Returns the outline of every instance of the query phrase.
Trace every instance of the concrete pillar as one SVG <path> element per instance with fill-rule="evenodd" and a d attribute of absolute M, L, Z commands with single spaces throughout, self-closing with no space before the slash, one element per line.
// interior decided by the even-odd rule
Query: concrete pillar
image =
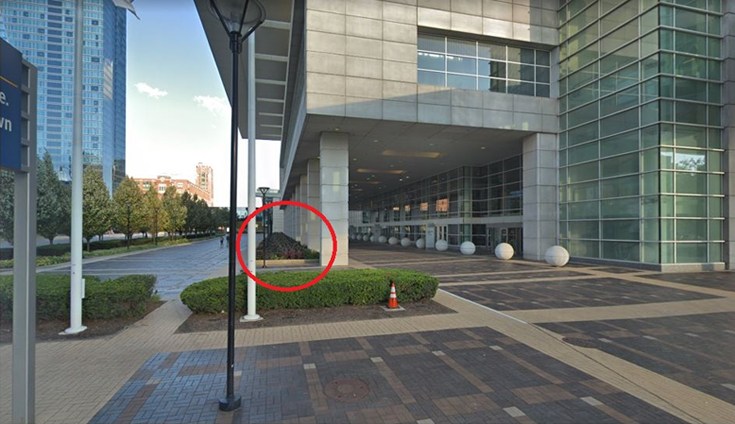
<path fill-rule="evenodd" d="M 302 208 L 294 207 L 293 210 L 293 234 L 292 238 L 297 241 L 301 242 L 301 233 L 300 229 L 301 211 Z M 300 184 L 296 184 L 294 191 L 293 200 L 297 202 L 301 202 L 302 200 L 300 196 Z"/>
<path fill-rule="evenodd" d="M 724 257 L 727 269 L 735 269 L 735 58 L 732 54 L 735 50 L 735 0 L 726 0 L 723 4 L 723 11 L 722 28 L 725 36 L 723 42 L 722 50 L 725 54 L 725 64 L 723 98 L 724 108 L 722 117 L 725 128 L 723 136 L 723 146 L 725 150 L 725 196 L 725 241 Z"/>
<path fill-rule="evenodd" d="M 557 164 L 558 150 L 558 140 L 556 135 L 539 133 L 526 137 L 523 141 L 523 252 L 524 258 L 532 260 L 544 260 L 546 250 L 557 243 L 558 225 L 558 168 Z"/>
<path fill-rule="evenodd" d="M 299 208 L 299 225 L 298 234 L 300 234 L 300 240 L 302 244 L 307 245 L 307 225 L 310 212 L 304 208 Z M 308 203 L 308 178 L 307 174 L 305 174 L 300 176 L 299 193 L 300 202 L 304 203 Z"/>
<path fill-rule="evenodd" d="M 309 159 L 307 163 L 307 200 L 305 203 L 319 210 L 321 209 L 320 198 L 320 159 Z M 321 219 L 313 213 L 308 212 L 307 216 L 306 233 L 306 244 L 309 248 L 318 252 L 320 251 L 321 235 Z"/>
<path fill-rule="evenodd" d="M 334 266 L 345 266 L 349 264 L 349 248 L 348 237 L 349 215 L 348 193 L 349 167 L 349 142 L 347 133 L 322 132 L 320 142 L 320 174 L 321 188 L 320 199 L 322 212 L 332 225 L 336 235 L 338 250 Z M 321 262 L 323 266 L 328 263 L 332 253 L 332 241 L 330 233 L 325 224 L 322 224 L 321 237 Z"/>

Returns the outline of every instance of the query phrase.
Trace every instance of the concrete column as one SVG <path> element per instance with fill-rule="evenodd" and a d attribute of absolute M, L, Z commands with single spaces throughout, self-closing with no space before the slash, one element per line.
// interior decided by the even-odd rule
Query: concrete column
<path fill-rule="evenodd" d="M 320 195 L 321 211 L 330 222 L 334 229 L 337 240 L 338 250 L 334 266 L 345 266 L 349 264 L 349 245 L 348 241 L 349 211 L 348 197 L 349 163 L 349 150 L 348 133 L 322 132 L 320 142 L 320 171 L 321 191 Z M 321 262 L 323 266 L 328 263 L 332 253 L 332 241 L 330 233 L 325 224 L 322 224 L 321 237 Z"/>
<path fill-rule="evenodd" d="M 307 225 L 310 212 L 304 208 L 299 208 L 299 224 L 298 233 L 300 236 L 300 240 L 302 244 L 307 245 Z M 299 193 L 300 202 L 304 203 L 308 203 L 308 178 L 307 174 L 305 174 L 300 176 Z"/>
<path fill-rule="evenodd" d="M 320 159 L 309 159 L 307 163 L 307 200 L 305 203 L 319 210 L 321 209 L 320 198 Z M 306 238 L 306 243 L 309 248 L 318 252 L 320 251 L 321 237 L 321 219 L 313 213 L 307 211 Z"/>
<path fill-rule="evenodd" d="M 293 234 L 292 238 L 297 241 L 301 241 L 300 223 L 301 213 L 301 208 L 293 207 Z M 297 202 L 301 202 L 302 200 L 300 197 L 300 185 L 296 183 L 293 196 L 293 200 Z"/>
<path fill-rule="evenodd" d="M 526 137 L 523 141 L 523 252 L 524 258 L 532 260 L 544 260 L 546 250 L 557 243 L 558 225 L 558 169 L 557 165 L 558 149 L 558 140 L 556 135 L 539 133 Z"/>
<path fill-rule="evenodd" d="M 735 50 L 735 0 L 726 0 L 723 4 L 723 12 L 722 27 L 725 35 L 722 50 L 725 54 L 725 65 L 723 97 L 724 109 L 722 114 L 725 128 L 723 136 L 723 146 L 726 150 L 725 155 L 725 210 L 725 246 L 724 257 L 727 269 L 735 269 L 735 58 L 733 54 Z"/>

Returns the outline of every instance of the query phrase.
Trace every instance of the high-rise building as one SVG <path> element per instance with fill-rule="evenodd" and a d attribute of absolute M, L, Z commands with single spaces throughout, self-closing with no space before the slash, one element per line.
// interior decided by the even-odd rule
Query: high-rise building
<path fill-rule="evenodd" d="M 282 141 L 280 190 L 284 199 L 300 201 L 321 210 L 333 227 L 339 247 L 335 264 L 347 265 L 350 238 L 408 237 L 431 250 L 442 240 L 455 249 L 467 241 L 489 254 L 499 242 L 509 243 L 526 259 L 543 261 L 546 250 L 555 245 L 566 247 L 574 260 L 613 263 L 671 271 L 735 268 L 735 25 L 735 0 L 541 0 L 455 1 L 269 0 L 266 4 L 268 19 L 257 31 L 254 52 L 256 75 L 241 71 L 239 87 L 255 78 L 257 95 L 256 138 Z M 325 266 L 334 241 L 318 220 L 303 208 L 288 206 L 284 209 L 284 232 L 320 251 Z M 230 52 L 207 0 L 194 0 L 220 70 L 229 70 Z M 244 135 L 247 112 L 243 107 L 239 120 Z M 226 89 L 232 94 L 229 74 L 221 74 Z"/>
<path fill-rule="evenodd" d="M 62 179 L 70 179 L 74 91 L 74 56 L 75 0 L 2 0 L 0 4 L 0 36 L 22 52 L 25 58 L 38 68 L 38 112 L 37 149 L 39 154 L 50 153 Z M 84 0 L 85 23 L 84 28 L 84 118 L 83 139 L 84 165 L 100 165 L 106 185 L 113 190 L 125 175 L 126 69 L 126 11 L 115 7 L 112 0 Z"/>
<path fill-rule="evenodd" d="M 197 179 L 197 185 L 201 188 L 209 193 L 209 198 L 213 200 L 214 196 L 213 189 L 213 170 L 211 166 L 205 165 L 200 162 L 196 165 Z"/>

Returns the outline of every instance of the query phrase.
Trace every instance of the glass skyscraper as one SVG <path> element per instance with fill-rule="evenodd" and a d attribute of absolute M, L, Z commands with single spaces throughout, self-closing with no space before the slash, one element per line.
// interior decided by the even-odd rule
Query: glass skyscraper
<path fill-rule="evenodd" d="M 38 68 L 38 114 L 37 147 L 39 156 L 49 151 L 62 179 L 70 179 L 74 91 L 74 54 L 75 0 L 1 0 L 0 5 L 0 36 L 22 52 L 25 58 Z M 112 0 L 84 0 L 84 65 L 83 146 L 85 166 L 92 165 L 101 167 L 105 184 L 113 190 L 125 175 L 126 71 L 126 11 L 115 7 Z"/>

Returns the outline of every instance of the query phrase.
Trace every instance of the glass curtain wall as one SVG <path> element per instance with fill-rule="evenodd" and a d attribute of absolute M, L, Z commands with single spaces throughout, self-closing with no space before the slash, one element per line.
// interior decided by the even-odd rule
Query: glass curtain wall
<path fill-rule="evenodd" d="M 723 262 L 724 216 L 722 115 L 721 0 L 678 0 L 670 2 L 651 0 L 560 1 L 560 240 L 572 256 L 661 264 Z"/>
<path fill-rule="evenodd" d="M 520 216 L 522 212 L 522 156 L 518 155 L 486 165 L 474 167 L 467 166 L 454 169 L 410 184 L 396 190 L 390 191 L 358 204 L 357 208 L 363 210 L 363 233 L 374 224 L 384 224 L 383 235 L 392 236 L 406 235 L 417 238 L 425 232 L 425 225 L 429 223 L 441 224 L 442 220 L 455 219 L 447 228 L 449 245 L 457 245 L 464 241 L 471 241 L 475 229 L 478 234 L 484 234 L 484 229 L 474 228 L 469 222 L 458 224 L 456 218 L 481 218 L 507 216 Z"/>

